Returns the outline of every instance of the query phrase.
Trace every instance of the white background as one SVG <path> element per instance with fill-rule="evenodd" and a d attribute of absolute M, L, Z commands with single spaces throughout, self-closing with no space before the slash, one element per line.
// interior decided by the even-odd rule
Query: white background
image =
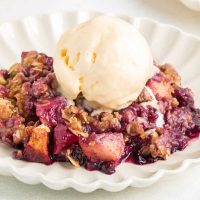
<path fill-rule="evenodd" d="M 57 11 L 67 11 L 71 10 L 112 12 L 126 14 L 134 16 L 140 16 L 152 18 L 163 23 L 168 23 L 177 26 L 187 32 L 200 36 L 200 12 L 195 12 L 186 8 L 176 0 L 0 0 L 0 24 L 6 21 L 18 19 L 30 15 L 37 15 L 43 13 L 49 13 Z M 178 175 L 169 177 L 161 180 L 156 184 L 148 188 L 143 189 L 129 188 L 121 192 L 115 193 L 111 193 L 99 190 L 90 194 L 82 194 L 70 189 L 62 191 L 53 191 L 42 185 L 36 185 L 32 186 L 21 183 L 11 177 L 6 177 L 0 176 L 0 200 L 40 200 L 44 199 L 51 200 L 65 200 L 69 199 L 72 200 L 76 199 L 81 200 L 101 199 L 108 200 L 106 199 L 123 200 L 141 200 L 161 200 L 184 200 L 188 199 L 195 200 L 200 200 L 200 166 L 196 166 Z"/>

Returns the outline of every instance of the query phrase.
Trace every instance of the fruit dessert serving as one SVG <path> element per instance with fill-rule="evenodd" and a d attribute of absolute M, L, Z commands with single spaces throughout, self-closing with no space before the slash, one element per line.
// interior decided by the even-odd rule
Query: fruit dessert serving
<path fill-rule="evenodd" d="M 81 166 L 89 170 L 98 170 L 108 174 L 114 173 L 117 166 L 122 162 L 131 162 L 135 164 L 146 164 L 161 160 L 166 160 L 172 153 L 186 148 L 191 139 L 199 137 L 200 130 L 200 109 L 196 108 L 192 91 L 187 88 L 182 87 L 180 77 L 176 70 L 169 64 L 159 64 L 154 61 L 149 47 L 145 39 L 134 26 L 120 19 L 107 16 L 100 16 L 79 25 L 63 34 L 57 43 L 54 58 L 35 51 L 23 52 L 21 56 L 21 62 L 13 65 L 8 70 L 0 69 L 0 142 L 14 148 L 13 157 L 22 160 L 50 165 L 54 162 L 65 162 L 77 167 Z"/>

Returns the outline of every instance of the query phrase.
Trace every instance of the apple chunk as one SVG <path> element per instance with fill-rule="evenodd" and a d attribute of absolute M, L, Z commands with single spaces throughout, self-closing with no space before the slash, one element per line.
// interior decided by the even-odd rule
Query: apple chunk
<path fill-rule="evenodd" d="M 80 138 L 79 142 L 82 149 L 86 156 L 90 159 L 96 160 L 111 161 L 115 161 L 120 159 L 123 153 L 125 144 L 124 143 L 123 137 L 122 133 L 113 133 L 107 132 L 109 133 L 95 134 L 96 133 L 91 134 L 88 138 Z"/>

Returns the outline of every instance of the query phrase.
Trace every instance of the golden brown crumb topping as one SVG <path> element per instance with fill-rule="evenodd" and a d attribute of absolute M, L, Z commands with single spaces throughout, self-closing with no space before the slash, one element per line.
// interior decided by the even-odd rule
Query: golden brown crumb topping
<path fill-rule="evenodd" d="M 0 98 L 0 119 L 1 119 L 5 120 L 10 118 L 15 112 L 14 106 L 12 104 L 9 100 L 4 99 Z"/>
<path fill-rule="evenodd" d="M 62 112 L 62 117 L 68 121 L 69 123 L 69 130 L 73 133 L 78 136 L 80 135 L 84 137 L 87 137 L 88 135 L 88 133 L 83 131 L 83 124 L 87 124 L 89 122 L 88 119 L 88 113 L 77 107 L 72 105 L 65 107 L 64 111 L 63 109 Z"/>
<path fill-rule="evenodd" d="M 66 157 L 68 158 L 72 165 L 78 168 L 79 166 L 80 168 L 80 165 L 78 161 L 74 159 L 71 155 L 70 149 L 68 149 L 66 153 Z"/>
<path fill-rule="evenodd" d="M 164 65 L 159 66 L 160 69 L 166 76 L 173 85 L 178 86 L 180 87 L 181 85 L 181 79 L 179 75 L 172 65 L 168 64 L 164 64 Z"/>
<path fill-rule="evenodd" d="M 139 103 L 151 101 L 153 100 L 152 96 L 150 95 L 146 88 L 144 88 L 138 97 L 136 101 L 136 103 Z"/>
<path fill-rule="evenodd" d="M 143 128 L 139 122 L 137 122 L 139 121 L 135 119 L 132 123 L 128 124 L 128 125 L 126 129 L 127 133 L 132 136 L 137 135 L 138 135 L 142 138 L 144 139 L 145 137 L 145 132 Z"/>

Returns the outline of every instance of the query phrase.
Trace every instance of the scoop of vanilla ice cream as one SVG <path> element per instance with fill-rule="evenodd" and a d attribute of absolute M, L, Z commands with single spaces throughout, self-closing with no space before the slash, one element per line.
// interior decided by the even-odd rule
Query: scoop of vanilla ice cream
<path fill-rule="evenodd" d="M 69 99 L 75 99 L 81 91 L 86 99 L 96 105 L 98 105 L 103 108 L 114 109 L 119 109 L 132 103 L 137 98 L 144 87 L 146 82 L 152 74 L 153 64 L 152 54 L 146 41 L 134 26 L 118 18 L 107 16 L 99 16 L 89 21 L 79 25 L 73 29 L 66 32 L 62 35 L 57 45 L 54 60 L 54 70 L 62 93 Z"/>

